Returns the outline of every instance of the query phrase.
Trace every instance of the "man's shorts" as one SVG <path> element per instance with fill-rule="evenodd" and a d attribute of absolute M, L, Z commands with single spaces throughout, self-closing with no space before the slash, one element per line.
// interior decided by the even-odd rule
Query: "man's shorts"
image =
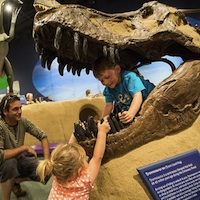
<path fill-rule="evenodd" d="M 19 158 L 18 159 L 14 158 L 9 159 L 4 161 L 0 166 L 0 183 L 6 182 L 8 179 L 17 178 L 24 178 L 29 177 L 31 180 L 36 181 L 40 181 L 39 175 L 38 177 L 36 174 L 36 169 L 38 165 L 38 159 L 34 157 L 27 157 L 23 155 Z"/>

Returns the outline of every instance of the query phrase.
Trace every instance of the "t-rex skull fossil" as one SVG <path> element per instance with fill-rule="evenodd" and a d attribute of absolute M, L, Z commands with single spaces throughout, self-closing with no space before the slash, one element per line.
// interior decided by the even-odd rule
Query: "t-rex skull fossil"
<path fill-rule="evenodd" d="M 106 162 L 113 158 L 118 157 L 147 142 L 181 130 L 190 127 L 200 112 L 200 30 L 196 27 L 192 27 L 187 21 L 183 12 L 175 8 L 154 1 L 146 3 L 139 10 L 135 11 L 118 14 L 108 14 L 78 5 L 62 5 L 55 1 L 35 0 L 34 5 L 36 9 L 37 13 L 34 20 L 33 35 L 35 42 L 36 50 L 40 56 L 42 66 L 50 69 L 52 61 L 57 57 L 59 65 L 59 72 L 63 76 L 65 66 L 68 72 L 71 70 L 74 76 L 76 73 L 80 76 L 81 70 L 85 68 L 88 74 L 91 69 L 92 63 L 100 56 L 108 56 L 113 63 L 118 62 L 122 63 L 125 69 L 133 69 L 145 64 L 162 59 L 163 55 L 179 56 L 183 59 L 184 63 L 167 78 L 154 89 L 144 103 L 139 117 L 127 128 L 107 137 L 107 146 L 103 162 Z M 92 157 L 93 149 L 96 139 L 92 139 L 80 143 L 85 149 L 89 157 Z"/>

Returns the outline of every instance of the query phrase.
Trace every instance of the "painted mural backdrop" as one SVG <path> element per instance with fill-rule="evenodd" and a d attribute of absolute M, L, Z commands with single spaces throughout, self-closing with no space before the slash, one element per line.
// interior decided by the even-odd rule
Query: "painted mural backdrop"
<path fill-rule="evenodd" d="M 39 60 L 33 71 L 33 83 L 36 89 L 44 96 L 51 96 L 54 101 L 67 100 L 77 99 L 82 98 L 86 96 L 85 90 L 90 89 L 93 94 L 98 94 L 102 92 L 104 88 L 98 80 L 94 78 L 91 71 L 88 76 L 83 69 L 80 77 L 64 70 L 64 76 L 60 76 L 58 70 L 58 66 L 56 58 L 52 63 L 50 72 L 47 68 L 42 68 Z M 156 85 L 166 78 L 172 73 L 171 68 L 169 65 L 163 62 L 155 62 L 155 63 L 148 65 L 139 68 L 140 73 L 144 76 L 144 78 L 149 80 Z M 177 67 L 182 63 L 182 59 L 178 57 L 170 57 L 164 57 L 170 59 L 175 65 Z"/>

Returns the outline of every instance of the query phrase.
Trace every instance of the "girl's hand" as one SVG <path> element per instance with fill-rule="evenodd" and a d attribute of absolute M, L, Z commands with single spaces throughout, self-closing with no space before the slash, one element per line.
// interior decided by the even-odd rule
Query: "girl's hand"
<path fill-rule="evenodd" d="M 99 120 L 98 123 L 98 133 L 101 132 L 108 133 L 110 129 L 110 126 L 108 122 L 107 117 L 104 117 L 103 119 L 103 123 L 101 124 Z"/>

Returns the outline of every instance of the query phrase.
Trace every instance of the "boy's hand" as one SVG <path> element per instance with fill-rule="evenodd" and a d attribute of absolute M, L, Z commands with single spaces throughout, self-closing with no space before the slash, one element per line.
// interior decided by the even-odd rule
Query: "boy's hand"
<path fill-rule="evenodd" d="M 125 111 L 121 113 L 118 113 L 119 118 L 121 122 L 125 124 L 129 123 L 133 121 L 134 116 L 131 115 L 133 114 L 128 111 Z"/>

